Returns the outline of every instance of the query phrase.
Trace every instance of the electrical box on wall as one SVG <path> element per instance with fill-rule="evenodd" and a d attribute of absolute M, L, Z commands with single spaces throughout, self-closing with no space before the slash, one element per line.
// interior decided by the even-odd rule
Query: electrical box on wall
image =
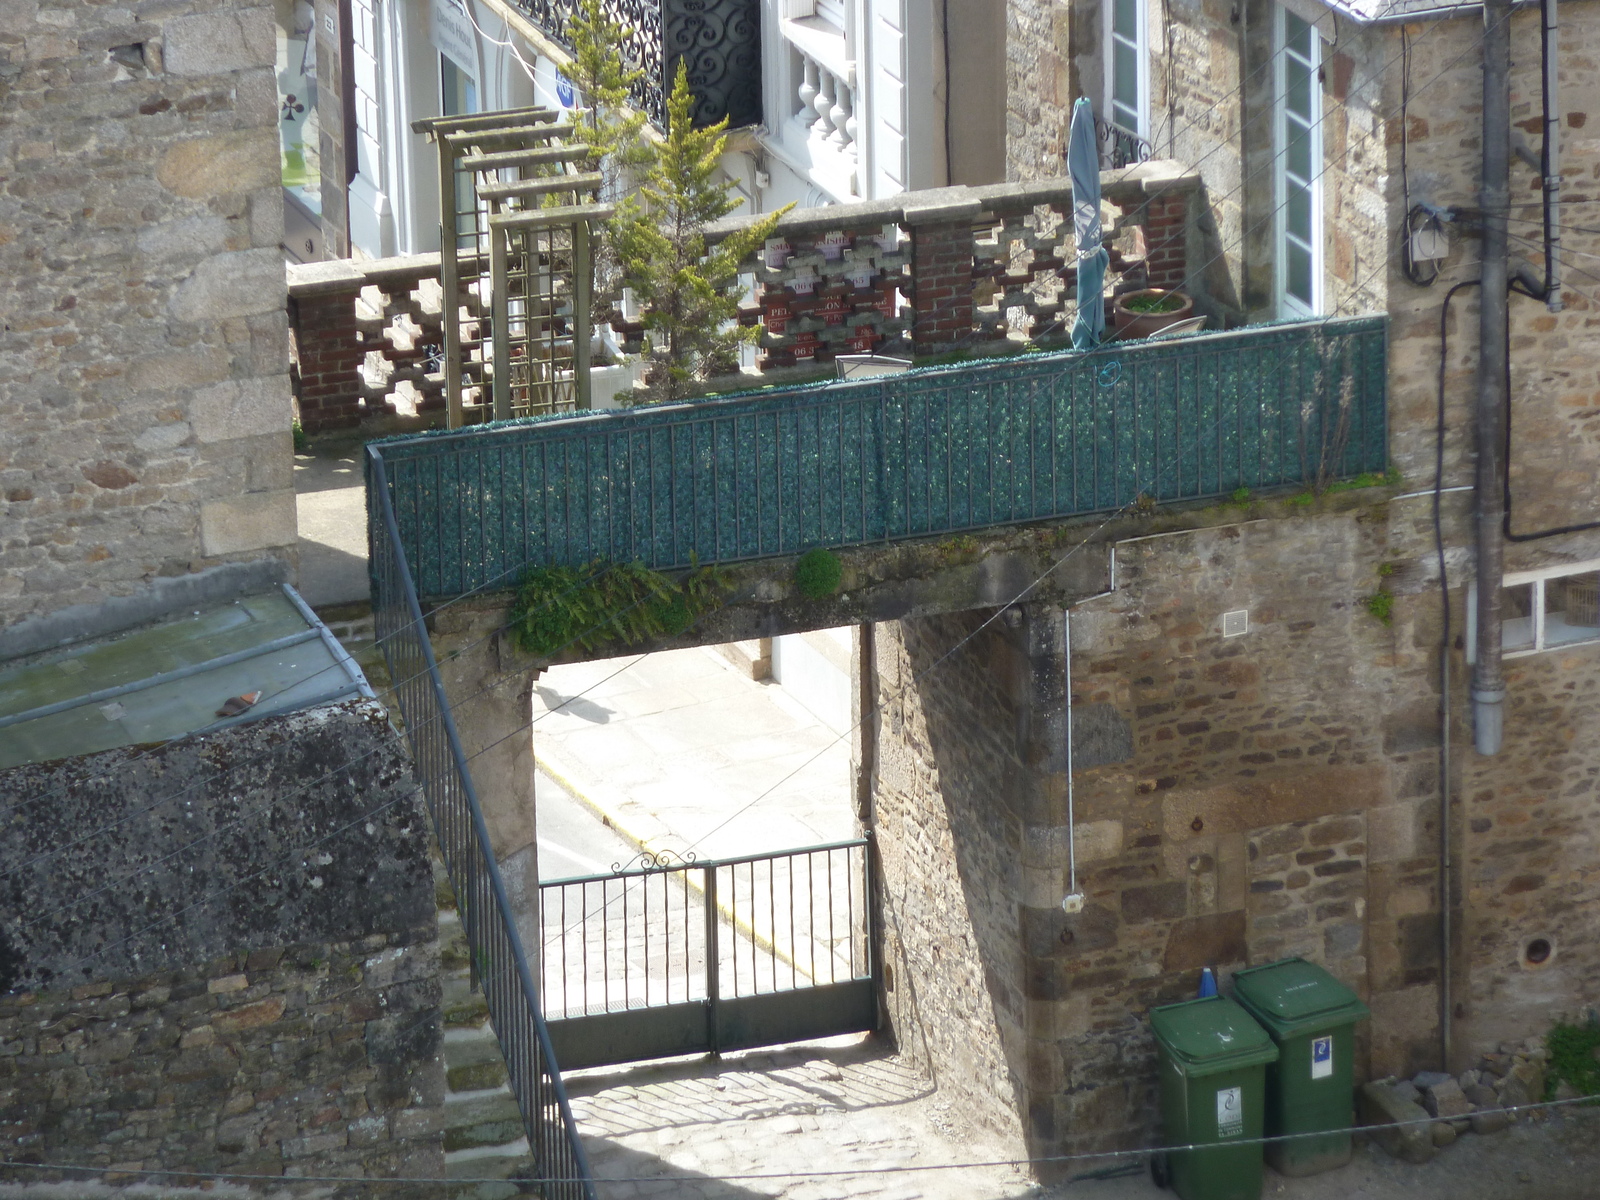
<path fill-rule="evenodd" d="M 1443 228 L 1437 222 L 1430 222 L 1411 231 L 1410 256 L 1413 262 L 1441 260 L 1447 257 L 1449 250 L 1448 238 Z"/>
<path fill-rule="evenodd" d="M 1248 610 L 1235 610 L 1224 613 L 1222 619 L 1222 632 L 1224 637 L 1232 637 L 1241 636 L 1247 633 L 1249 627 Z"/>

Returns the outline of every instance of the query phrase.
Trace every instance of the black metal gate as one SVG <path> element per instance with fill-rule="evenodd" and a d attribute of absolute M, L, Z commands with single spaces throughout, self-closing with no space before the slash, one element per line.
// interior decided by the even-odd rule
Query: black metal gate
<path fill-rule="evenodd" d="M 855 840 L 797 850 L 712 861 L 645 855 L 608 874 L 541 883 L 543 1006 L 557 1060 L 565 1070 L 692 1053 L 714 1053 L 876 1028 L 875 966 L 871 949 L 867 841 Z"/>

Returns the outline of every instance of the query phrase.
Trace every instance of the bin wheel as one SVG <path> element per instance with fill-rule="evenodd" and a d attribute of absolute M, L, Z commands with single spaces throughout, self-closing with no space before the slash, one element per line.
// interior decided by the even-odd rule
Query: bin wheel
<path fill-rule="evenodd" d="M 1152 1180 L 1156 1187 L 1164 1189 L 1169 1187 L 1171 1183 L 1170 1167 L 1168 1157 L 1165 1152 L 1157 1152 L 1150 1155 L 1149 1166 Z"/>

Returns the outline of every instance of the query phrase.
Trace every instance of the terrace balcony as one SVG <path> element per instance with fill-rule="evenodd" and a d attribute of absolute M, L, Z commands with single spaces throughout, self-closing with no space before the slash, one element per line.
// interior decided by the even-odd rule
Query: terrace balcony
<path fill-rule="evenodd" d="M 1067 182 L 946 188 L 789 214 L 748 271 L 750 300 L 742 319 L 760 327 L 758 351 L 742 372 L 713 382 L 723 394 L 669 406 L 575 413 L 381 446 L 382 477 L 420 593 L 439 597 L 491 586 L 528 564 L 639 561 L 658 569 L 795 554 L 812 547 L 874 544 L 1228 495 L 1238 490 L 1322 484 L 1387 467 L 1386 320 L 1380 315 L 1226 328 L 1227 306 L 1207 290 L 1198 176 L 1178 164 L 1154 160 L 1103 174 L 1116 287 L 1184 288 L 1215 331 L 1171 339 L 1114 341 L 1082 354 L 1062 349 L 1078 302 Z M 358 423 L 399 403 L 401 390 L 424 416 L 443 407 L 429 347 L 440 339 L 436 256 L 413 259 L 291 267 L 292 322 L 298 347 L 300 417 L 308 431 Z M 919 365 L 908 373 L 824 384 L 840 354 L 905 354 Z"/>

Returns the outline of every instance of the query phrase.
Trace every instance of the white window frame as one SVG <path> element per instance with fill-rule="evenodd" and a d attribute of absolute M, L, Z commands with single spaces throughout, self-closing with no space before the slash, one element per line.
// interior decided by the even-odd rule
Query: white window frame
<path fill-rule="evenodd" d="M 1600 560 L 1583 561 L 1503 575 L 1502 588 L 1532 584 L 1533 646 L 1503 652 L 1503 657 L 1508 659 L 1593 644 L 1600 642 L 1600 627 L 1593 636 L 1566 640 L 1553 644 L 1546 644 L 1545 589 L 1547 582 L 1575 575 L 1600 573 Z M 1475 582 L 1469 585 L 1467 600 L 1467 625 L 1471 635 L 1466 648 L 1468 664 L 1475 662 L 1478 637 L 1478 596 Z"/>
<path fill-rule="evenodd" d="M 1320 77 L 1323 61 L 1321 34 L 1316 24 L 1310 22 L 1310 61 L 1296 54 L 1287 46 L 1287 8 L 1275 4 L 1273 33 L 1274 97 L 1273 101 L 1275 154 L 1273 160 L 1275 290 L 1278 313 L 1285 317 L 1310 317 L 1320 314 L 1324 308 L 1325 237 L 1322 182 L 1324 171 L 1322 127 L 1323 101 Z M 1288 134 L 1291 120 L 1287 102 L 1287 66 L 1291 55 L 1307 65 L 1311 76 L 1310 109 L 1305 119 L 1309 126 L 1311 176 L 1303 185 L 1310 195 L 1311 303 L 1288 293 L 1288 250 L 1291 236 L 1286 224 L 1291 187 L 1299 185 L 1288 172 Z"/>
<path fill-rule="evenodd" d="M 1134 0 L 1136 19 L 1136 33 L 1132 41 L 1114 31 L 1116 0 L 1103 0 L 1104 46 L 1103 54 L 1105 102 L 1104 117 L 1107 122 L 1146 140 L 1150 137 L 1150 63 L 1147 0 Z M 1115 99 L 1115 48 L 1119 42 L 1131 45 L 1135 55 L 1137 96 L 1135 128 L 1130 129 L 1121 121 Z"/>

